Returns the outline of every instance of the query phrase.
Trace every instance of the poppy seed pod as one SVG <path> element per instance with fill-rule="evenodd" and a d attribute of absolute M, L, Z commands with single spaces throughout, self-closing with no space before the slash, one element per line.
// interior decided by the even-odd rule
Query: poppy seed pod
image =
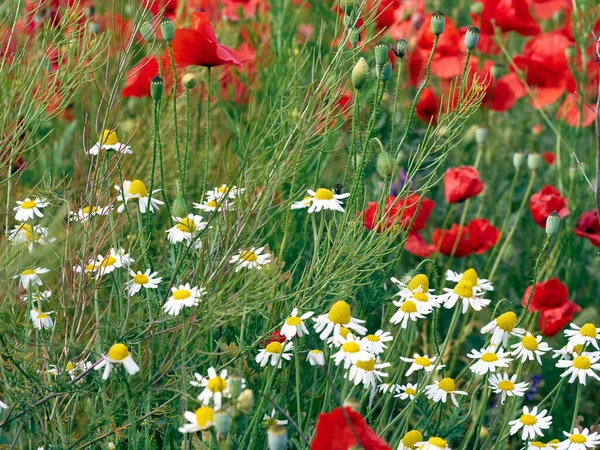
<path fill-rule="evenodd" d="M 524 154 L 520 152 L 518 152 L 513 154 L 513 164 L 514 168 L 518 171 L 519 170 L 524 166 L 526 158 Z"/>
<path fill-rule="evenodd" d="M 195 75 L 191 73 L 186 73 L 182 78 L 182 85 L 187 89 L 191 89 L 195 87 L 197 83 L 197 81 Z"/>
<path fill-rule="evenodd" d="M 288 442 L 287 429 L 280 425 L 274 424 L 269 427 L 267 432 L 268 436 L 267 442 L 269 450 L 284 450 Z"/>
<path fill-rule="evenodd" d="M 365 59 L 361 57 L 357 62 L 354 67 L 352 71 L 351 77 L 352 83 L 355 89 L 361 89 L 366 82 L 368 76 L 369 68 L 367 63 Z"/>
<path fill-rule="evenodd" d="M 243 381 L 241 377 L 237 375 L 236 375 L 231 374 L 228 380 L 228 385 L 229 393 L 234 400 L 237 399 L 242 392 L 242 389 Z"/>
<path fill-rule="evenodd" d="M 480 31 L 477 27 L 473 26 L 469 27 L 469 28 L 465 34 L 464 42 L 467 50 L 470 51 L 474 50 L 477 45 L 479 39 Z"/>
<path fill-rule="evenodd" d="M 527 164 L 529 169 L 533 171 L 537 170 L 541 167 L 542 163 L 542 156 L 537 153 L 533 153 L 528 155 L 527 160 Z"/>
<path fill-rule="evenodd" d="M 503 67 L 502 65 L 498 63 L 494 63 L 494 64 L 491 69 L 491 73 L 494 78 L 497 79 L 503 74 Z"/>
<path fill-rule="evenodd" d="M 174 36 L 174 31 L 175 31 L 173 22 L 169 19 L 164 17 L 160 23 L 160 26 L 161 32 L 165 41 L 170 42 L 173 40 Z"/>
<path fill-rule="evenodd" d="M 430 25 L 432 33 L 437 36 L 441 35 L 443 33 L 445 26 L 445 16 L 441 11 L 437 11 L 432 14 Z"/>
<path fill-rule="evenodd" d="M 151 80 L 151 97 L 156 101 L 160 101 L 162 96 L 163 88 L 164 84 L 162 79 L 158 75 Z"/>
<path fill-rule="evenodd" d="M 548 237 L 552 237 L 556 235 L 558 231 L 561 219 L 557 212 L 555 211 L 554 211 L 547 217 L 545 229 L 548 236 Z"/>
<path fill-rule="evenodd" d="M 406 54 L 406 51 L 408 46 L 408 42 L 404 39 L 399 39 L 401 40 L 398 40 L 395 46 L 392 50 L 395 55 L 400 58 L 404 58 Z"/>
<path fill-rule="evenodd" d="M 484 8 L 484 6 L 482 2 L 475 2 L 471 4 L 470 8 L 470 12 L 473 14 L 478 15 L 482 13 Z"/>
<path fill-rule="evenodd" d="M 155 39 L 155 34 L 153 25 L 149 22 L 146 22 L 142 23 L 139 29 L 139 33 L 141 34 L 143 40 L 147 42 L 152 41 Z"/>
<path fill-rule="evenodd" d="M 382 151 L 377 157 L 376 166 L 377 173 L 383 178 L 387 178 L 387 177 L 391 176 L 393 169 L 393 161 L 390 155 L 386 151 Z"/>
<path fill-rule="evenodd" d="M 88 29 L 89 33 L 94 35 L 99 33 L 101 30 L 100 24 L 99 24 L 96 22 L 91 21 L 88 25 Z"/>
<path fill-rule="evenodd" d="M 392 66 L 390 61 L 389 60 L 382 66 L 377 65 L 376 68 L 376 72 L 377 78 L 381 80 L 382 82 L 386 82 L 389 81 L 392 75 Z"/>
<path fill-rule="evenodd" d="M 379 66 L 383 66 L 388 60 L 388 45 L 381 41 L 378 41 L 376 44 L 374 52 L 375 52 L 375 56 L 376 64 Z"/>
<path fill-rule="evenodd" d="M 182 197 L 177 197 L 174 201 L 172 210 L 172 214 L 176 217 L 181 217 L 179 218 L 187 217 L 188 213 L 188 209 L 187 205 L 185 201 Z"/>
<path fill-rule="evenodd" d="M 230 431 L 231 423 L 231 417 L 228 411 L 223 409 L 214 412 L 214 423 L 215 429 L 218 435 L 222 437 L 226 437 Z"/>
<path fill-rule="evenodd" d="M 236 406 L 239 411 L 244 414 L 249 414 L 252 409 L 254 404 L 254 400 L 253 391 L 249 389 L 245 389 L 238 397 Z"/>
<path fill-rule="evenodd" d="M 488 132 L 486 128 L 482 127 L 477 127 L 475 131 L 475 140 L 478 145 L 483 145 L 487 140 Z"/>
<path fill-rule="evenodd" d="M 360 31 L 358 27 L 352 27 L 352 28 L 349 35 L 349 41 L 353 47 L 356 47 L 358 43 L 361 40 Z"/>

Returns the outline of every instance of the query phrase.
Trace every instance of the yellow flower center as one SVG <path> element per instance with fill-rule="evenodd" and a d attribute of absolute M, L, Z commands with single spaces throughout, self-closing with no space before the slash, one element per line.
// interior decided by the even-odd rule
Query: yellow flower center
<path fill-rule="evenodd" d="M 147 275 L 143 274 L 138 274 L 136 275 L 135 275 L 133 280 L 135 284 L 143 285 L 149 282 L 149 278 Z"/>
<path fill-rule="evenodd" d="M 208 426 L 214 422 L 214 413 L 213 409 L 207 406 L 204 406 L 199 408 L 195 411 L 196 421 L 199 427 L 203 428 Z"/>
<path fill-rule="evenodd" d="M 356 366 L 359 368 L 369 372 L 374 370 L 375 368 L 375 361 L 372 357 L 371 359 L 364 361 L 357 361 Z"/>
<path fill-rule="evenodd" d="M 520 417 L 520 421 L 523 425 L 528 426 L 536 425 L 537 421 L 536 417 L 530 414 L 524 414 Z"/>
<path fill-rule="evenodd" d="M 473 296 L 473 285 L 471 281 L 461 279 L 458 284 L 457 284 L 453 290 L 453 292 L 457 294 L 459 297 L 466 298 L 472 298 Z"/>
<path fill-rule="evenodd" d="M 206 201 L 206 206 L 210 207 L 215 208 L 217 207 L 217 203 L 216 200 L 211 200 L 207 202 Z"/>
<path fill-rule="evenodd" d="M 496 318 L 497 326 L 506 332 L 511 332 L 514 328 L 517 322 L 517 317 L 515 313 L 510 311 L 503 314 Z"/>
<path fill-rule="evenodd" d="M 314 350 L 310 350 L 310 353 L 314 355 L 319 355 L 323 353 L 321 350 L 317 349 L 312 349 Z"/>
<path fill-rule="evenodd" d="M 347 342 L 342 345 L 342 350 L 347 353 L 356 353 L 360 351 L 360 347 L 357 343 L 353 342 Z"/>
<path fill-rule="evenodd" d="M 49 318 L 49 315 L 46 313 L 40 313 L 37 315 L 37 319 L 45 319 Z"/>
<path fill-rule="evenodd" d="M 68 362 L 66 365 L 65 369 L 68 371 L 70 371 L 76 368 L 75 367 L 71 362 Z"/>
<path fill-rule="evenodd" d="M 537 441 L 535 441 L 531 443 L 530 446 L 537 448 L 546 448 L 546 444 L 542 443 L 544 442 Z"/>
<path fill-rule="evenodd" d="M 413 294 L 413 298 L 418 301 L 421 302 L 427 302 L 428 300 L 428 295 L 425 293 L 420 293 L 418 292 Z"/>
<path fill-rule="evenodd" d="M 111 346 L 108 352 L 108 358 L 109 358 L 113 360 L 119 360 L 119 361 L 124 359 L 129 355 L 129 351 L 127 346 L 121 343 L 118 343 Z"/>
<path fill-rule="evenodd" d="M 32 275 L 36 273 L 34 269 L 27 269 L 21 272 L 22 275 Z"/>
<path fill-rule="evenodd" d="M 584 436 L 580 434 L 573 434 L 573 435 L 569 437 L 569 441 L 573 443 L 582 444 L 587 442 L 587 438 Z"/>
<path fill-rule="evenodd" d="M 241 252 L 241 259 L 245 261 L 253 262 L 257 260 L 257 256 L 255 252 L 250 250 L 245 250 Z"/>
<path fill-rule="evenodd" d="M 266 346 L 265 351 L 268 353 L 275 354 L 279 354 L 282 352 L 283 348 L 282 344 L 276 341 L 272 341 Z"/>
<path fill-rule="evenodd" d="M 590 323 L 587 323 L 581 327 L 579 331 L 579 333 L 583 336 L 590 338 L 596 338 L 597 334 L 596 328 L 594 324 Z"/>
<path fill-rule="evenodd" d="M 104 258 L 100 264 L 100 266 L 105 267 L 109 267 L 114 265 L 117 261 L 113 256 L 108 256 Z"/>
<path fill-rule="evenodd" d="M 287 318 L 285 322 L 289 325 L 292 326 L 298 326 L 302 324 L 302 319 L 298 317 L 294 316 L 290 316 L 292 317 Z"/>
<path fill-rule="evenodd" d="M 83 214 L 88 215 L 90 212 L 90 208 L 89 206 L 85 206 L 82 210 Z M 92 214 L 93 213 L 97 212 L 97 207 L 92 207 L 91 210 Z"/>
<path fill-rule="evenodd" d="M 351 312 L 350 307 L 348 303 L 342 300 L 335 302 L 332 306 L 328 314 L 329 320 L 335 324 L 344 325 L 349 323 L 351 318 Z"/>
<path fill-rule="evenodd" d="M 28 200 L 30 201 L 25 201 L 21 203 L 20 208 L 25 209 L 34 209 L 32 208 L 36 207 L 36 202 L 32 200 Z"/>
<path fill-rule="evenodd" d="M 454 379 L 450 378 L 444 378 L 438 383 L 438 387 L 444 391 L 447 392 L 452 392 L 456 390 L 456 387 Z"/>
<path fill-rule="evenodd" d="M 430 359 L 423 356 L 422 356 L 415 358 L 414 363 L 418 365 L 423 367 L 427 367 L 431 365 L 431 363 Z"/>
<path fill-rule="evenodd" d="M 464 272 L 461 277 L 461 280 L 468 281 L 474 286 L 478 286 L 478 275 L 475 269 L 474 268 L 470 268 Z"/>
<path fill-rule="evenodd" d="M 23 231 L 28 237 L 32 232 L 32 228 L 30 224 L 25 223 L 18 225 L 18 230 L 16 231 Z"/>
<path fill-rule="evenodd" d="M 556 449 L 556 445 L 557 445 L 561 442 L 557 439 L 554 439 L 550 441 L 546 444 L 548 445 L 552 445 L 554 449 L 555 447 Z"/>
<path fill-rule="evenodd" d="M 227 385 L 227 384 L 226 380 L 218 376 L 210 379 L 209 380 L 207 386 L 210 391 L 215 392 L 222 392 L 226 389 Z"/>
<path fill-rule="evenodd" d="M 86 265 L 85 270 L 87 272 L 91 271 L 95 269 L 94 263 L 89 263 L 91 264 Z"/>
<path fill-rule="evenodd" d="M 405 301 L 401 306 L 400 308 L 403 312 L 408 313 L 413 313 L 417 311 L 417 308 L 415 303 L 409 300 L 410 301 Z"/>
<path fill-rule="evenodd" d="M 538 343 L 536 338 L 532 335 L 526 335 L 526 336 L 522 338 L 522 345 L 525 349 L 530 351 L 534 351 L 538 349 Z"/>
<path fill-rule="evenodd" d="M 417 291 L 420 288 L 423 293 L 427 292 L 429 288 L 429 282 L 428 277 L 424 274 L 418 274 L 411 279 L 408 284 L 408 288 L 413 292 Z"/>
<path fill-rule="evenodd" d="M 117 135 L 115 131 L 110 131 L 112 130 L 105 129 L 103 133 L 102 140 L 102 144 L 109 145 L 114 145 L 118 143 Z"/>
<path fill-rule="evenodd" d="M 412 430 L 405 434 L 401 441 L 404 446 L 410 448 L 414 448 L 415 444 L 418 442 L 422 442 L 423 438 L 422 433 L 417 430 Z"/>
<path fill-rule="evenodd" d="M 573 362 L 573 366 L 578 369 L 582 370 L 586 370 L 590 369 L 591 365 L 591 363 L 590 359 L 586 356 L 581 355 L 574 358 Z"/>
<path fill-rule="evenodd" d="M 342 326 L 341 328 L 340 326 L 340 336 L 344 338 L 348 338 L 347 337 L 350 332 L 351 331 L 347 328 Z"/>
<path fill-rule="evenodd" d="M 416 394 L 416 390 L 414 388 L 408 387 L 407 387 L 404 392 L 408 395 L 414 395 Z"/>
<path fill-rule="evenodd" d="M 370 334 L 366 336 L 366 339 L 371 342 L 380 342 L 380 337 L 373 334 Z"/>
<path fill-rule="evenodd" d="M 445 440 L 438 437 L 431 437 L 428 442 L 433 445 L 442 448 L 446 448 L 447 444 Z"/>
<path fill-rule="evenodd" d="M 137 195 L 140 197 L 147 197 L 148 195 L 148 191 L 145 185 L 142 181 L 138 180 L 133 180 L 130 185 L 129 188 L 129 194 L 133 195 Z"/>
<path fill-rule="evenodd" d="M 188 233 L 192 233 L 196 231 L 196 225 L 193 219 L 191 218 L 182 218 L 176 226 L 176 228 L 184 232 Z"/>
<path fill-rule="evenodd" d="M 498 383 L 498 388 L 503 391 L 511 391 L 515 388 L 514 383 L 509 380 L 503 380 Z"/>
<path fill-rule="evenodd" d="M 318 200 L 330 200 L 334 199 L 334 196 L 332 191 L 328 189 L 324 188 L 319 188 L 315 193 L 315 194 L 314 198 Z"/>
<path fill-rule="evenodd" d="M 178 301 L 184 300 L 190 297 L 191 293 L 189 290 L 185 289 L 177 289 L 177 290 L 173 292 L 172 296 L 174 300 L 180 300 Z"/>
<path fill-rule="evenodd" d="M 581 353 L 582 347 L 583 349 L 583 344 L 579 344 L 575 346 L 574 345 L 573 352 L 575 353 L 579 353 L 577 354 Z"/>
<path fill-rule="evenodd" d="M 482 354 L 481 359 L 482 361 L 487 362 L 493 362 L 498 361 L 498 357 L 497 354 L 490 352 Z"/>

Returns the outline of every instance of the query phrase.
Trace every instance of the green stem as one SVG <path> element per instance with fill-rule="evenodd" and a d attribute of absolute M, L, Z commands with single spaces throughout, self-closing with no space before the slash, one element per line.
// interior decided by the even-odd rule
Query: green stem
<path fill-rule="evenodd" d="M 212 114 L 211 101 L 211 67 L 207 67 L 207 103 L 205 131 L 205 170 L 203 184 L 203 192 L 206 192 L 208 185 L 208 177 L 210 157 L 211 129 Z"/>
<path fill-rule="evenodd" d="M 174 128 L 174 132 L 175 146 L 176 156 L 178 167 L 178 173 L 179 179 L 183 187 L 183 174 L 182 169 L 179 143 L 178 124 L 177 103 L 177 99 L 178 77 L 174 58 L 172 49 L 171 42 L 168 43 L 168 49 L 172 67 L 174 80 L 173 93 L 173 106 Z"/>

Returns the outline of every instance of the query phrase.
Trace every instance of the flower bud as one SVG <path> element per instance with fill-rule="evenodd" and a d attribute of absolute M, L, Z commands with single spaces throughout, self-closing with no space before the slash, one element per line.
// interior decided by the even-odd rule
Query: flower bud
<path fill-rule="evenodd" d="M 361 40 L 360 31 L 358 27 L 352 27 L 349 37 L 349 41 L 353 47 L 356 47 L 357 45 L 360 41 Z"/>
<path fill-rule="evenodd" d="M 513 154 L 513 165 L 516 171 L 520 170 L 524 165 L 526 160 L 526 159 L 525 155 L 521 152 L 517 152 Z"/>
<path fill-rule="evenodd" d="M 502 64 L 496 63 L 495 62 L 491 69 L 491 73 L 494 78 L 497 79 L 502 76 L 503 72 L 503 68 Z"/>
<path fill-rule="evenodd" d="M 401 39 L 396 42 L 396 44 L 392 49 L 393 53 L 398 57 L 400 58 L 404 58 L 406 54 L 406 51 L 408 46 L 408 42 L 404 39 Z"/>
<path fill-rule="evenodd" d="M 383 66 L 379 66 L 379 65 L 376 66 L 376 70 L 377 78 L 381 80 L 382 82 L 386 82 L 391 78 L 392 74 L 392 66 L 390 61 L 388 60 Z"/>
<path fill-rule="evenodd" d="M 470 26 L 466 33 L 464 40 L 465 46 L 468 51 L 472 51 L 477 45 L 479 39 L 480 31 L 477 27 L 473 26 Z"/>
<path fill-rule="evenodd" d="M 432 33 L 437 36 L 441 35 L 443 33 L 445 26 L 445 16 L 441 11 L 437 11 L 432 14 L 430 25 Z"/>
<path fill-rule="evenodd" d="M 188 213 L 188 209 L 187 205 L 185 201 L 182 197 L 177 197 L 173 203 L 172 209 L 172 213 L 175 217 L 179 217 L 182 218 L 187 217 Z"/>
<path fill-rule="evenodd" d="M 95 7 L 92 5 L 87 8 L 85 14 L 87 18 L 92 18 L 95 14 Z"/>
<path fill-rule="evenodd" d="M 574 46 L 570 45 L 571 46 L 567 46 L 565 50 L 565 56 L 569 59 L 573 59 L 576 55 L 576 50 Z"/>
<path fill-rule="evenodd" d="M 170 43 L 173 40 L 174 36 L 174 31 L 175 31 L 173 22 L 169 19 L 164 17 L 160 23 L 160 27 L 162 35 L 164 40 Z"/>
<path fill-rule="evenodd" d="M 98 34 L 101 30 L 100 24 L 99 24 L 96 22 L 90 21 L 88 25 L 88 32 L 93 35 Z"/>
<path fill-rule="evenodd" d="M 197 81 L 195 75 L 191 73 L 186 73 L 182 78 L 182 85 L 187 89 L 191 89 L 195 87 L 197 83 Z"/>
<path fill-rule="evenodd" d="M 386 178 L 392 175 L 393 169 L 393 161 L 390 155 L 386 151 L 382 151 L 377 157 L 376 168 L 377 172 L 382 178 Z"/>
<path fill-rule="evenodd" d="M 376 64 L 379 66 L 383 66 L 388 60 L 388 45 L 381 41 L 378 41 L 376 44 L 374 52 L 375 52 L 375 56 Z"/>
<path fill-rule="evenodd" d="M 478 15 L 482 13 L 484 8 L 484 6 L 482 2 L 475 2 L 471 4 L 470 8 L 470 12 L 473 14 Z"/>
<path fill-rule="evenodd" d="M 267 442 L 269 450 L 284 450 L 287 444 L 288 440 L 287 433 L 287 429 L 283 426 L 276 424 L 272 424 L 269 428 L 267 432 L 268 438 Z"/>
<path fill-rule="evenodd" d="M 529 169 L 533 171 L 537 170 L 541 167 L 542 163 L 542 157 L 540 154 L 536 153 L 532 153 L 528 155 L 527 160 L 527 164 Z"/>
<path fill-rule="evenodd" d="M 368 65 L 365 59 L 361 57 L 357 62 L 354 67 L 352 71 L 351 77 L 352 83 L 355 89 L 361 89 L 366 82 L 368 75 L 369 70 Z"/>
<path fill-rule="evenodd" d="M 162 96 L 163 88 L 163 80 L 158 75 L 151 80 L 151 97 L 156 101 L 160 101 Z"/>
<path fill-rule="evenodd" d="M 223 409 L 214 412 L 214 423 L 215 429 L 218 435 L 222 437 L 226 437 L 230 431 L 231 423 L 231 417 L 228 411 Z"/>
<path fill-rule="evenodd" d="M 155 32 L 152 23 L 148 22 L 143 22 L 139 29 L 139 33 L 141 34 L 143 40 L 147 42 L 152 41 L 155 39 Z"/>
<path fill-rule="evenodd" d="M 249 414 L 253 407 L 254 402 L 254 398 L 252 390 L 246 388 L 239 396 L 237 400 L 237 406 L 238 410 L 244 414 Z"/>
<path fill-rule="evenodd" d="M 227 381 L 228 383 L 229 393 L 234 400 L 238 398 L 242 392 L 243 380 L 240 376 L 232 374 Z"/>
<path fill-rule="evenodd" d="M 546 233 L 548 237 L 552 237 L 556 235 L 558 231 L 561 219 L 557 212 L 553 211 L 547 218 L 546 223 Z"/>
<path fill-rule="evenodd" d="M 117 448 L 116 447 L 114 443 L 113 442 L 109 442 L 107 445 L 107 449 L 109 450 L 113 450 Z"/>
<path fill-rule="evenodd" d="M 488 132 L 486 128 L 482 127 L 477 127 L 475 130 L 475 140 L 478 145 L 483 145 L 487 140 Z"/>

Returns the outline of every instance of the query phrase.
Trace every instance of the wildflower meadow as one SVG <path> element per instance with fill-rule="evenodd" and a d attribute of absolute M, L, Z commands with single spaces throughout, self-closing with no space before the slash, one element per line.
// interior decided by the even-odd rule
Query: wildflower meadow
<path fill-rule="evenodd" d="M 3 0 L 0 4 L 0 404 L 0 449 L 432 450 L 590 450 L 600 447 L 600 6 L 596 0 Z"/>

